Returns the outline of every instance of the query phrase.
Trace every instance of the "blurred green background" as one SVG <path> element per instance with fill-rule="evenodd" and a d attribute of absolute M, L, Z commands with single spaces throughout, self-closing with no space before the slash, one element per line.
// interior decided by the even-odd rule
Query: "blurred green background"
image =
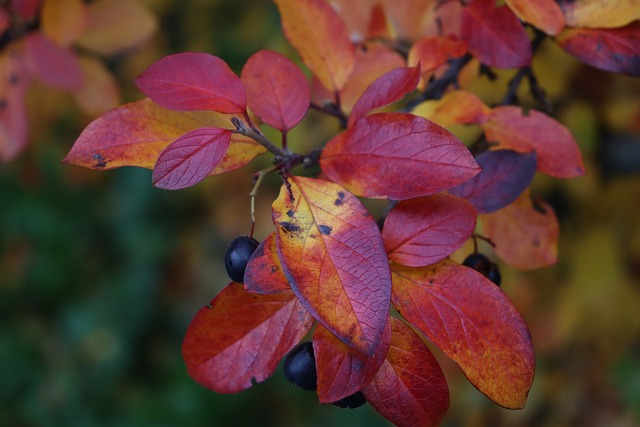
<path fill-rule="evenodd" d="M 251 175 L 261 163 L 176 193 L 152 188 L 150 171 L 127 168 L 102 173 L 60 164 L 89 118 L 81 115 L 67 94 L 36 86 L 29 94 L 30 146 L 16 161 L 0 167 L 0 426 L 390 426 L 369 405 L 352 411 L 317 404 L 316 396 L 288 386 L 279 369 L 270 380 L 238 395 L 220 396 L 197 385 L 187 376 L 180 353 L 182 337 L 193 314 L 228 282 L 221 259 L 227 244 L 236 235 L 249 232 L 249 197 Z M 637 79 L 611 76 L 562 58 L 562 73 L 552 59 L 559 53 L 551 44 L 543 49 L 540 77 L 558 108 L 556 114 L 571 128 L 583 149 L 588 175 L 569 182 L 538 177 L 533 188 L 556 208 L 561 222 L 560 261 L 556 267 L 521 273 L 502 265 L 504 289 L 524 315 L 532 331 L 538 368 L 526 409 L 519 411 L 502 410 L 475 390 L 456 367 L 438 352 L 451 388 L 451 408 L 442 426 L 640 426 L 640 86 Z M 170 53 L 189 50 L 210 52 L 224 58 L 236 72 L 253 52 L 265 48 L 292 53 L 280 32 L 277 10 L 268 0 L 145 0 L 161 21 L 160 31 L 141 50 L 108 63 L 124 89 L 125 101 L 141 98 L 131 80 L 154 61 Z M 257 238 L 264 238 L 270 231 L 270 204 L 277 190 L 277 179 L 268 180 L 258 198 Z M 313 137 L 317 142 L 337 131 L 336 123 L 317 120 L 297 134 L 319 130 Z M 495 91 L 495 85 L 477 91 Z"/>

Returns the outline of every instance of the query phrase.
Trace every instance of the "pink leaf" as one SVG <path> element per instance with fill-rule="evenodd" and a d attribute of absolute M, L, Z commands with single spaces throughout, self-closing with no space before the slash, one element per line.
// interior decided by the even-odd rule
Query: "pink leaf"
<path fill-rule="evenodd" d="M 73 90 L 81 88 L 83 84 L 83 78 L 81 66 L 75 54 L 71 49 L 58 46 L 45 36 L 39 32 L 33 32 L 26 37 L 25 44 L 26 51 L 25 56 L 25 62 L 29 71 L 33 76 L 44 84 L 57 88 L 68 90 Z"/>
<path fill-rule="evenodd" d="M 267 238 L 262 241 L 251 256 L 246 266 L 243 283 L 246 290 L 253 293 L 266 294 L 276 293 L 291 289 L 288 281 L 283 271 L 278 257 L 276 245 L 276 236 L 273 232 Z"/>
<path fill-rule="evenodd" d="M 27 142 L 28 126 L 25 105 L 25 97 L 29 81 L 22 59 L 17 52 L 8 49 L 0 54 L 0 161 L 7 162 L 16 157 L 24 148 Z"/>
<path fill-rule="evenodd" d="M 155 102 L 166 108 L 180 111 L 201 110 L 210 110 L 222 113 L 243 113 L 246 109 L 246 94 L 241 81 L 222 59 L 209 54 L 188 52 L 168 56 L 158 61 L 152 65 L 137 78 L 135 83 L 141 91 Z"/>
<path fill-rule="evenodd" d="M 154 167 L 153 178 L 153 184 L 160 188 L 174 190 L 180 189 L 195 185 L 209 175 L 224 156 L 229 147 L 232 131 L 214 127 L 206 127 L 185 133 L 164 149 L 160 155 Z"/>

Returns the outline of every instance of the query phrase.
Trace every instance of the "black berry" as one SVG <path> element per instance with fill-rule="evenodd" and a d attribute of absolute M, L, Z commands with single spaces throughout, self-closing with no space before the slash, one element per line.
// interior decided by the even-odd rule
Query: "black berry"
<path fill-rule="evenodd" d="M 250 257 L 258 246 L 260 242 L 248 236 L 244 235 L 236 238 L 231 242 L 226 251 L 224 260 L 226 269 L 229 276 L 234 282 L 243 283 L 245 270 Z"/>
<path fill-rule="evenodd" d="M 470 255 L 463 261 L 463 265 L 467 266 L 474 269 L 482 274 L 497 285 L 500 286 L 501 282 L 501 275 L 498 267 L 496 264 L 489 260 L 489 258 L 483 254 L 477 252 Z"/>
<path fill-rule="evenodd" d="M 303 389 L 309 391 L 314 391 L 317 387 L 317 375 L 313 347 L 311 342 L 304 342 L 293 348 L 287 355 L 284 360 L 283 368 L 285 376 L 290 383 Z"/>
<path fill-rule="evenodd" d="M 340 408 L 347 409 L 353 409 L 361 406 L 367 402 L 367 401 L 362 392 L 358 391 L 358 392 L 332 403 L 334 405 Z"/>

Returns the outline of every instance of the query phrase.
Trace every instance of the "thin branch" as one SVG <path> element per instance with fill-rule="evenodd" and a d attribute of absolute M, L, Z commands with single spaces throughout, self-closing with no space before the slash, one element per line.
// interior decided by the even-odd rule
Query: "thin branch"
<path fill-rule="evenodd" d="M 311 102 L 309 107 L 323 113 L 338 118 L 341 128 L 346 128 L 347 122 L 348 122 L 348 118 L 342 110 L 336 104 L 332 103 L 328 103 L 323 106 L 317 104 L 313 102 Z"/>
<path fill-rule="evenodd" d="M 277 156 L 284 158 L 290 155 L 291 153 L 278 147 L 270 141 L 257 129 L 253 127 L 249 127 L 242 121 L 236 117 L 232 117 L 231 121 L 236 128 L 237 132 L 254 140 L 265 147 L 268 150 Z"/>
<path fill-rule="evenodd" d="M 250 198 L 250 211 L 252 224 L 251 233 L 250 237 L 253 237 L 253 233 L 256 221 L 255 216 L 255 199 L 258 191 L 263 180 L 266 175 L 276 170 L 277 166 L 274 165 L 266 169 L 261 170 L 253 175 L 253 185 L 251 190 L 249 194 Z"/>

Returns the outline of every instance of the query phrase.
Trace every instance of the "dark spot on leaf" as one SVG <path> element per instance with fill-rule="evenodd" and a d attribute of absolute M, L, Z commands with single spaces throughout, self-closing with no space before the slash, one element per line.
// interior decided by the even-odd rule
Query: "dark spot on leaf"
<path fill-rule="evenodd" d="M 330 235 L 332 230 L 332 227 L 325 225 L 319 225 L 318 227 L 321 233 L 326 235 Z"/>
<path fill-rule="evenodd" d="M 212 309 L 213 308 L 211 304 L 206 304 L 205 307 L 209 309 Z"/>
<path fill-rule="evenodd" d="M 369 212 L 367 211 L 365 211 L 365 212 L 361 214 L 365 217 L 369 217 L 371 216 Z"/>
<path fill-rule="evenodd" d="M 314 234 L 310 234 L 309 237 L 314 239 L 318 237 Z"/>
<path fill-rule="evenodd" d="M 538 239 L 534 239 L 532 242 L 532 243 L 535 247 L 539 247 L 540 245 L 540 241 Z"/>
<path fill-rule="evenodd" d="M 20 79 L 18 75 L 16 74 L 11 74 L 9 78 L 9 84 L 13 86 L 17 85 L 19 83 Z"/>
<path fill-rule="evenodd" d="M 0 99 L 0 111 L 2 111 L 6 109 L 7 105 L 7 100 L 5 99 Z"/>
<path fill-rule="evenodd" d="M 334 205 L 336 206 L 340 206 L 344 203 L 343 202 L 341 199 L 337 199 L 334 201 Z"/>
<path fill-rule="evenodd" d="M 101 154 L 97 153 L 92 156 L 94 160 L 96 160 L 97 161 L 95 165 L 96 168 L 105 168 L 107 165 L 107 161 Z"/>
<path fill-rule="evenodd" d="M 429 279 L 429 284 L 433 284 L 434 280 L 433 279 Z"/>
<path fill-rule="evenodd" d="M 344 200 L 345 194 L 344 192 L 338 192 L 338 196 L 340 200 Z"/>
<path fill-rule="evenodd" d="M 286 214 L 288 215 L 286 216 L 293 217 L 294 215 L 294 211 L 290 209 L 291 210 L 288 210 Z"/>
<path fill-rule="evenodd" d="M 278 267 L 274 265 L 273 264 L 270 268 L 270 272 L 272 273 L 276 273 L 278 271 Z"/>
<path fill-rule="evenodd" d="M 295 232 L 299 230 L 301 228 L 289 222 L 280 222 L 280 224 L 279 225 L 283 227 L 287 232 Z"/>

